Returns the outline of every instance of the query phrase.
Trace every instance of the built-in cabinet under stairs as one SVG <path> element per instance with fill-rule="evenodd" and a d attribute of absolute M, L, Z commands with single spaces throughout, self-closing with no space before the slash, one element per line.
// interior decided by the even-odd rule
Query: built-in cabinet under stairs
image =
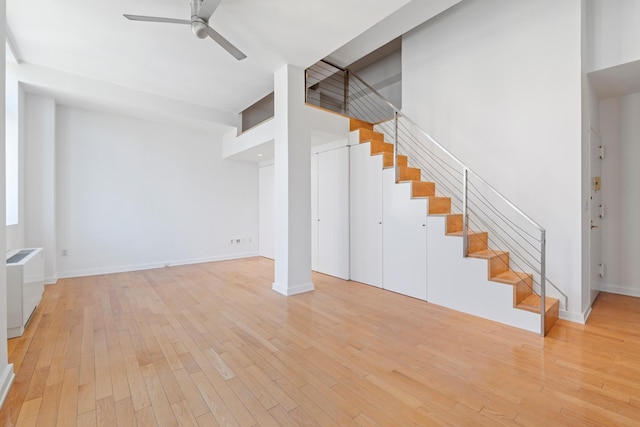
<path fill-rule="evenodd" d="M 429 258 L 425 260 L 427 272 L 427 301 L 485 317 L 500 320 L 501 311 L 516 319 L 512 324 L 532 330 L 539 326 L 540 296 L 534 292 L 532 274 L 510 269 L 510 253 L 488 247 L 489 237 L 488 232 L 480 230 L 468 230 L 468 258 L 463 261 L 462 243 L 463 217 L 461 213 L 451 212 L 451 198 L 436 193 L 436 183 L 421 180 L 421 169 L 412 167 L 407 156 L 397 155 L 398 173 L 397 185 L 410 185 L 409 198 L 414 199 L 426 199 L 426 219 L 424 225 L 427 229 Z M 375 131 L 373 125 L 356 119 L 351 119 L 350 128 L 352 135 L 357 134 L 360 144 L 369 144 L 371 156 L 381 156 L 384 169 L 394 168 L 394 145 L 385 141 L 384 134 Z M 559 310 L 559 299 L 546 297 L 545 308 L 545 333 L 551 329 L 558 318 Z M 509 301 L 500 296 L 496 297 L 505 301 L 493 301 L 492 295 L 505 295 L 504 287 L 510 287 L 512 296 Z M 483 274 L 478 262 L 486 262 L 486 279 L 478 276 L 479 284 L 474 280 L 469 280 L 470 275 L 479 276 Z M 460 258 L 449 263 L 440 262 L 447 251 L 452 253 L 446 256 Z M 447 265 L 452 271 L 448 272 L 443 270 L 443 265 Z M 484 303 L 486 307 L 466 308 Z M 462 274 L 459 270 L 465 268 L 470 271 Z M 477 298 L 474 293 L 486 298 Z M 510 304 L 510 307 L 498 307 L 504 305 Z"/>

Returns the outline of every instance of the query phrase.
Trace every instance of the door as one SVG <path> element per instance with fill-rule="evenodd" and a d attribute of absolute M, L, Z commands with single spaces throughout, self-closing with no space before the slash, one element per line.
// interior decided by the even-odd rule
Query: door
<path fill-rule="evenodd" d="M 590 256 L 590 298 L 592 303 L 600 292 L 602 276 L 604 272 L 604 266 L 602 265 L 601 246 L 601 226 L 604 214 L 604 207 L 602 206 L 601 183 L 601 164 L 603 151 L 600 137 L 592 128 L 590 131 L 590 198 L 589 202 L 590 224 L 589 246 Z"/>
<path fill-rule="evenodd" d="M 370 156 L 370 144 L 366 143 L 352 146 L 350 153 L 350 268 L 351 280 L 377 287 L 382 287 L 383 266 L 382 257 L 383 250 L 382 241 L 382 204 L 382 183 L 383 161 L 381 155 Z"/>
<path fill-rule="evenodd" d="M 344 279 L 349 279 L 349 147 L 342 147 L 317 154 L 317 191 L 318 195 L 317 202 L 317 254 L 316 259 L 317 271 Z"/>
<path fill-rule="evenodd" d="M 425 198 L 412 199 L 411 183 L 395 183 L 395 169 L 390 168 L 383 171 L 383 216 L 384 220 L 383 231 L 383 288 L 391 291 L 423 300 L 427 300 L 427 231 L 426 227 L 427 213 L 427 202 Z"/>

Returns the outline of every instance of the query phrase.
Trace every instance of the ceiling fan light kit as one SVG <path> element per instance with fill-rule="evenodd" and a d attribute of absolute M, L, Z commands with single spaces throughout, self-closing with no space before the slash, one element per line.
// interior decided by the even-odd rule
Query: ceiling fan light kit
<path fill-rule="evenodd" d="M 123 16 L 129 20 L 151 22 L 165 23 L 186 24 L 190 25 L 192 32 L 199 38 L 204 40 L 207 36 L 211 38 L 238 60 L 246 59 L 246 55 L 220 34 L 209 26 L 209 21 L 212 15 L 222 0 L 190 0 L 191 8 L 191 20 L 169 18 L 135 15 L 124 14 Z"/>

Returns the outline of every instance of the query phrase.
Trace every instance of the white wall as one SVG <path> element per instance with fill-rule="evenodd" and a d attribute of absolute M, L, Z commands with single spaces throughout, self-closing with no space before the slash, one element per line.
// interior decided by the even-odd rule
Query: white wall
<path fill-rule="evenodd" d="M 640 15 L 640 3 L 636 0 L 587 0 L 586 5 L 588 10 L 589 54 L 589 72 L 635 61 L 640 59 L 640 26 L 638 22 Z"/>
<path fill-rule="evenodd" d="M 640 208 L 640 193 L 637 188 L 640 181 L 640 170 L 637 166 L 640 161 L 640 108 L 640 92 L 628 96 L 600 101 L 600 124 L 601 136 L 605 150 L 605 157 L 602 161 L 602 201 L 605 208 L 605 217 L 602 222 L 602 250 L 605 275 L 602 280 L 603 290 L 635 296 L 640 296 L 640 283 L 637 278 L 637 261 L 640 257 L 640 224 L 637 219 Z"/>
<path fill-rule="evenodd" d="M 8 157 L 6 162 L 8 170 L 14 168 L 13 178 L 18 181 L 10 186 L 7 182 L 7 192 L 14 191 L 13 197 L 17 198 L 17 221 L 11 221 L 7 220 L 6 234 L 6 240 L 7 248 L 11 249 L 24 247 L 24 223 L 25 219 L 24 212 L 24 160 L 25 152 L 24 135 L 25 129 L 24 125 L 25 115 L 25 99 L 26 95 L 22 86 L 18 83 L 14 65 L 8 65 L 7 70 L 7 103 L 11 102 L 11 108 L 15 110 L 15 116 L 11 116 L 7 113 L 7 142 L 8 140 L 7 153 Z M 11 149 L 13 152 L 9 155 L 9 144 L 13 145 Z"/>
<path fill-rule="evenodd" d="M 274 163 L 259 166 L 258 174 L 259 180 L 258 186 L 259 190 L 259 255 L 271 259 L 275 259 L 275 238 L 274 234 L 275 222 L 275 204 L 274 181 Z"/>
<path fill-rule="evenodd" d="M 387 100 L 397 107 L 402 109 L 402 58 L 401 51 L 398 50 L 361 69 L 356 70 L 356 74 L 377 91 Z"/>
<path fill-rule="evenodd" d="M 5 93 L 6 120 L 5 124 L 6 130 L 6 194 L 7 201 L 6 210 L 6 225 L 14 225 L 18 224 L 18 195 L 19 173 L 18 163 L 19 143 L 19 86 L 17 77 L 10 67 L 6 71 L 6 95 Z"/>
<path fill-rule="evenodd" d="M 24 231 L 25 239 L 24 244 L 28 247 L 43 247 L 45 259 L 45 282 L 50 283 L 55 282 L 57 277 L 56 252 L 56 222 L 55 213 L 56 199 L 55 176 L 56 172 L 55 151 L 56 146 L 55 135 L 56 128 L 55 117 L 56 112 L 55 101 L 51 98 L 28 94 L 26 98 L 25 123 L 25 169 L 24 198 L 25 222 Z"/>
<path fill-rule="evenodd" d="M 7 304 L 6 263 L 0 263 L 0 377 L 0 408 L 3 404 L 14 377 L 13 369 L 13 365 L 8 364 L 7 347 Z M 3 225 L 5 222 L 5 143 L 5 103 L 0 101 L 0 216 L 0 220 Z M 4 1 L 0 7 L 0 33 L 5 35 L 6 29 L 6 6 Z M 4 227 L 0 227 L 0 250 L 6 252 L 6 231 Z M 5 67 L 3 64 L 0 68 L 0 82 L 5 82 Z M 4 99 L 5 95 L 5 85 L 0 85 L 0 99 Z M 0 45 L 0 57 L 5 57 L 5 42 Z"/>
<path fill-rule="evenodd" d="M 257 166 L 221 159 L 221 140 L 200 132 L 110 114 L 59 106 L 56 121 L 57 246 L 58 276 L 63 277 L 117 271 L 231 258 L 257 254 Z M 233 239 L 241 238 L 241 243 L 229 243 Z M 66 250 L 68 255 L 62 257 L 62 250 Z"/>
<path fill-rule="evenodd" d="M 581 305 L 582 282 L 581 259 L 581 0 L 521 2 L 502 0 L 465 1 L 403 37 L 403 110 L 406 114 L 547 229 L 547 276 L 569 294 L 569 311 L 580 313 L 586 308 Z"/>

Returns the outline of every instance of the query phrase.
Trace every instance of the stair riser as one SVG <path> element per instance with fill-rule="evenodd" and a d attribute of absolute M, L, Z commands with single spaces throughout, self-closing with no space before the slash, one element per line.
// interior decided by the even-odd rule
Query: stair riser
<path fill-rule="evenodd" d="M 452 214 L 447 216 L 446 221 L 446 233 L 451 233 L 458 232 L 462 231 L 463 222 L 463 218 L 462 214 Z"/>
<path fill-rule="evenodd" d="M 420 169 L 415 168 L 401 167 L 399 169 L 399 180 L 402 181 L 419 181 L 421 176 L 421 174 Z"/>
<path fill-rule="evenodd" d="M 497 255 L 488 260 L 488 277 L 490 278 L 495 276 L 508 270 L 509 270 L 509 253 Z"/>
<path fill-rule="evenodd" d="M 365 129 L 359 129 L 360 138 L 360 142 L 375 141 L 385 142 L 384 141 L 384 135 L 381 133 L 376 132 Z"/>
<path fill-rule="evenodd" d="M 550 331 L 557 321 L 559 317 L 559 301 L 556 301 L 551 308 L 546 311 L 545 318 L 545 335 Z"/>
<path fill-rule="evenodd" d="M 525 299 L 532 294 L 532 287 L 528 284 L 526 280 L 522 280 L 514 285 L 514 307 Z"/>
<path fill-rule="evenodd" d="M 487 250 L 488 246 L 488 235 L 485 231 L 484 233 L 476 233 L 468 235 L 468 252 L 471 253 L 480 251 Z"/>
<path fill-rule="evenodd" d="M 421 182 L 414 182 L 412 185 L 412 197 L 431 197 L 435 196 L 435 183 L 427 182 L 419 181 Z"/>
<path fill-rule="evenodd" d="M 408 165 L 408 160 L 407 156 L 402 155 L 398 155 L 397 158 L 397 162 L 398 166 L 407 167 Z"/>
<path fill-rule="evenodd" d="M 368 123 L 360 120 L 351 118 L 350 121 L 350 131 L 354 131 L 360 129 L 364 129 L 368 130 L 373 131 L 373 124 Z"/>
<path fill-rule="evenodd" d="M 428 214 L 447 214 L 451 212 L 451 199 L 444 197 L 430 197 L 428 205 Z"/>
<path fill-rule="evenodd" d="M 370 154 L 372 155 L 379 154 L 385 152 L 393 154 L 393 144 L 386 143 L 379 141 L 370 141 L 370 145 L 371 149 Z"/>

